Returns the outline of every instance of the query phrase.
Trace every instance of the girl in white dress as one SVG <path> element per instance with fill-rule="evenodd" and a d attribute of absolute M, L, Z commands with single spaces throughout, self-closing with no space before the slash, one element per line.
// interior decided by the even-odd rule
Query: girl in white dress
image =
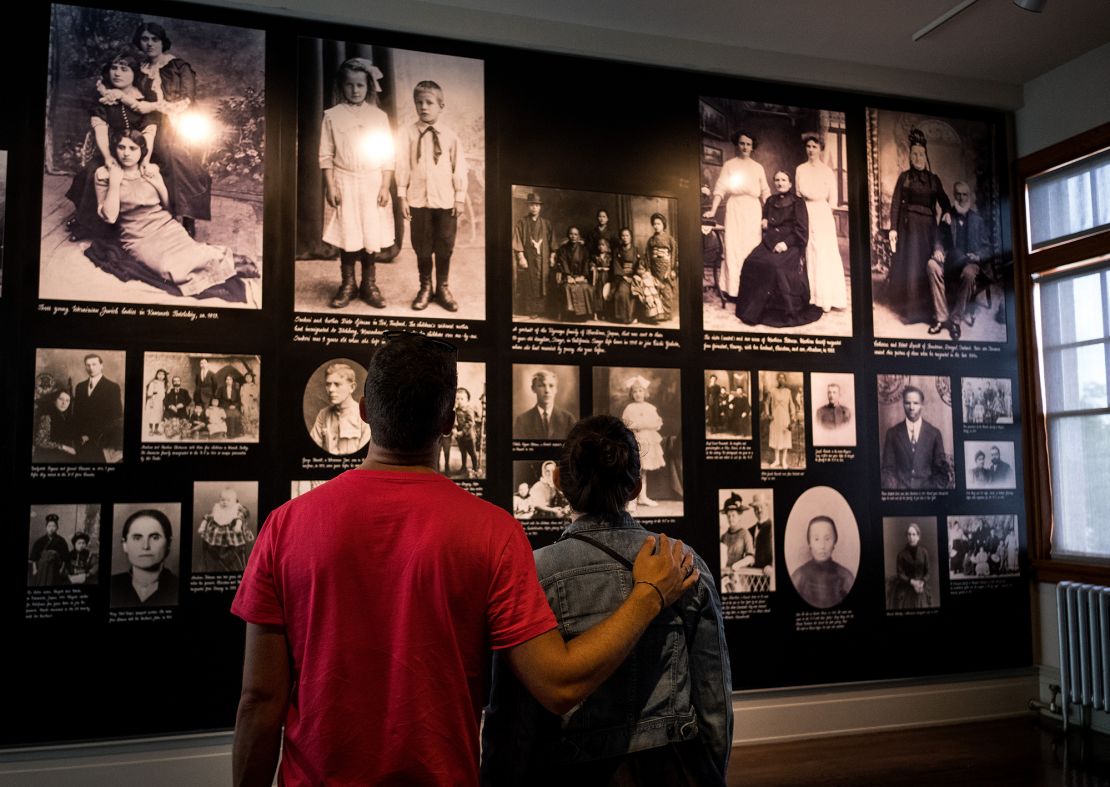
<path fill-rule="evenodd" d="M 639 505 L 654 506 L 659 504 L 648 496 L 646 475 L 648 471 L 656 470 L 665 466 L 665 461 L 660 432 L 663 422 L 655 406 L 646 401 L 649 382 L 644 376 L 637 375 L 626 381 L 625 386 L 628 390 L 631 401 L 622 411 L 621 420 L 635 436 L 641 453 L 641 491 L 636 501 Z"/>
<path fill-rule="evenodd" d="M 158 369 L 154 378 L 147 384 L 145 392 L 144 417 L 148 427 L 148 434 L 153 435 L 160 434 L 164 411 L 164 401 L 167 390 L 167 372 L 163 369 Z"/>
<path fill-rule="evenodd" d="M 717 284 L 724 295 L 734 298 L 739 294 L 741 269 L 746 258 L 762 240 L 763 203 L 771 193 L 763 167 L 750 157 L 757 141 L 750 133 L 740 129 L 731 139 L 737 148 L 738 156 L 728 160 L 722 168 L 714 188 L 712 206 L 704 213 L 704 218 L 714 218 L 723 199 L 727 196 L 725 226 L 725 257 Z"/>
<path fill-rule="evenodd" d="M 837 187 L 835 173 L 820 159 L 821 145 L 818 135 L 808 134 L 803 137 L 808 160 L 796 168 L 795 183 L 797 194 L 805 201 L 809 222 L 809 236 L 805 254 L 811 304 L 818 306 L 826 312 L 833 308 L 843 309 L 848 306 L 843 263 L 839 249 L 833 210 L 837 203 Z"/>
<path fill-rule="evenodd" d="M 323 240 L 341 250 L 341 284 L 330 304 L 334 308 L 344 308 L 356 295 L 374 308 L 384 308 L 385 301 L 375 282 L 375 254 L 394 245 L 395 230 L 390 192 L 394 169 L 394 147 L 389 118 L 376 104 L 383 73 L 365 58 L 350 58 L 337 70 L 336 85 L 343 99 L 324 112 L 321 134 L 319 160 L 324 179 L 325 197 Z M 356 260 L 362 261 L 362 284 L 356 288 L 354 269 Z"/>

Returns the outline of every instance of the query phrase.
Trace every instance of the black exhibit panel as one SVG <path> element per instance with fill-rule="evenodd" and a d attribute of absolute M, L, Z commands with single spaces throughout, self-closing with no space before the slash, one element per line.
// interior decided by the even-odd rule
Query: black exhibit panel
<path fill-rule="evenodd" d="M 36 6 L 3 56 L 11 73 L 35 74 L 12 85 L 0 127 L 3 216 L 4 437 L 0 468 L 7 479 L 0 613 L 20 710 L 5 717 L 0 744 L 10 746 L 229 728 L 238 698 L 244 628 L 229 607 L 268 513 L 363 461 L 371 435 L 356 408 L 371 351 L 387 329 L 423 331 L 460 347 L 455 431 L 440 442 L 436 469 L 512 514 L 536 547 L 553 542 L 573 515 L 551 476 L 564 436 L 577 419 L 601 412 L 621 418 L 639 442 L 645 491 L 629 510 L 647 528 L 684 539 L 705 558 L 722 601 L 736 689 L 968 673 L 1029 665 L 1031 649 L 1010 217 L 1006 115 L 982 109 L 753 81 L 174 3 Z"/>

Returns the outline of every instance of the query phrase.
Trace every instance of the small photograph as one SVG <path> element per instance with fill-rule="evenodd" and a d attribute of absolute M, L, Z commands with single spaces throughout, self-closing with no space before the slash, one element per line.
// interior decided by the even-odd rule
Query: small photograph
<path fill-rule="evenodd" d="M 955 581 L 994 576 L 1020 576 L 1020 545 L 1015 514 L 999 515 L 957 515 L 947 517 L 950 579 Z"/>
<path fill-rule="evenodd" d="M 970 490 L 989 489 L 1005 489 L 1012 490 L 1016 488 L 1015 465 L 1015 447 L 1012 441 L 963 441 L 966 488 Z"/>
<path fill-rule="evenodd" d="M 99 541 L 101 508 L 99 504 L 45 504 L 30 506 L 29 545 L 27 587 L 61 587 L 73 585 L 88 586 L 97 585 L 99 581 Z"/>
<path fill-rule="evenodd" d="M 298 312 L 328 312 L 334 309 L 363 316 L 413 317 L 419 311 L 426 318 L 485 320 L 485 108 L 484 61 L 357 42 L 301 38 L 298 45 L 297 84 L 297 207 L 294 309 Z"/>
<path fill-rule="evenodd" d="M 936 608 L 940 606 L 940 586 L 939 579 L 941 562 L 938 558 L 937 520 L 935 516 L 915 517 L 883 517 L 883 524 L 886 607 L 887 611 Z"/>
<path fill-rule="evenodd" d="M 486 477 L 486 368 L 483 362 L 458 362 L 458 385 L 455 396 L 455 423 L 451 434 L 440 436 L 440 447 L 437 456 L 437 469 L 450 478 L 482 479 Z"/>
<path fill-rule="evenodd" d="M 868 108 L 868 185 L 870 214 L 872 305 L 875 337 L 1006 342 L 1007 337 L 1002 249 L 1001 201 L 995 164 L 998 129 L 991 123 Z"/>
<path fill-rule="evenodd" d="M 565 520 L 569 525 L 571 513 L 569 503 L 564 495 L 555 485 L 553 475 L 557 464 L 553 459 L 542 461 L 513 461 L 513 514 L 519 521 L 542 520 Z"/>
<path fill-rule="evenodd" d="M 307 380 L 303 396 L 303 417 L 310 439 L 325 453 L 335 456 L 346 456 L 361 451 L 370 441 L 370 427 L 361 417 L 358 404 L 366 377 L 366 368 L 350 358 L 335 358 L 320 365 Z"/>
<path fill-rule="evenodd" d="M 48 71 L 39 289 L 40 299 L 261 309 L 265 132 L 265 37 L 263 31 L 141 13 L 53 4 Z"/>
<path fill-rule="evenodd" d="M 678 329 L 680 319 L 679 272 L 680 258 L 673 230 L 677 219 L 677 200 L 671 198 L 561 189 L 527 185 L 512 186 L 512 228 L 513 322 L 564 323 Z"/>
<path fill-rule="evenodd" d="M 181 504 L 177 503 L 127 503 L 114 505 L 113 518 L 112 576 L 110 582 L 110 608 L 116 608 L 177 606 L 179 599 L 179 585 Z"/>
<path fill-rule="evenodd" d="M 702 142 L 701 172 L 703 287 L 703 323 L 706 330 L 779 334 L 852 336 L 847 129 L 843 112 L 713 97 L 700 98 Z"/>
<path fill-rule="evenodd" d="M 124 405 L 121 384 L 125 377 L 125 352 L 114 350 L 38 349 L 36 353 L 32 462 L 36 464 L 78 463 L 85 464 L 113 464 L 123 461 L 123 427 Z"/>
<path fill-rule="evenodd" d="M 705 432 L 707 440 L 750 440 L 752 436 L 751 376 L 749 371 L 716 369 L 703 371 L 705 391 Z"/>
<path fill-rule="evenodd" d="M 290 500 L 311 491 L 327 482 L 327 480 L 296 480 L 291 481 Z"/>
<path fill-rule="evenodd" d="M 194 529 L 192 540 L 191 566 L 193 574 L 209 574 L 240 573 L 244 570 L 258 532 L 258 481 L 200 481 L 194 482 L 193 507 Z"/>
<path fill-rule="evenodd" d="M 951 390 L 950 378 L 942 376 L 898 375 L 878 375 L 878 422 L 881 450 L 881 489 L 886 490 L 946 490 L 955 488 Z"/>
<path fill-rule="evenodd" d="M 581 411 L 579 382 L 580 374 L 578 366 L 547 364 L 514 364 L 512 368 L 513 393 L 512 398 L 514 415 L 512 433 L 513 440 L 530 440 L 563 442 L 573 425 L 579 420 Z"/>
<path fill-rule="evenodd" d="M 773 512 L 773 489 L 719 489 L 718 494 L 721 583 L 721 593 L 767 592 L 775 590 L 775 560 Z"/>
<path fill-rule="evenodd" d="M 1012 389 L 1012 381 L 1008 378 L 962 378 L 961 385 L 963 408 L 963 424 L 969 425 L 1014 424 Z"/>
<path fill-rule="evenodd" d="M 853 588 L 859 569 L 861 542 L 856 518 L 846 499 L 836 490 L 827 486 L 818 486 L 805 491 L 795 503 L 788 518 L 783 547 L 786 564 L 793 586 L 804 601 L 812 607 L 823 609 L 839 605 Z"/>
<path fill-rule="evenodd" d="M 806 467 L 805 427 L 806 413 L 804 390 L 804 374 L 799 372 L 759 371 L 760 399 L 760 460 L 762 469 L 779 469 L 802 470 Z"/>
<path fill-rule="evenodd" d="M 260 356 L 211 353 L 147 352 L 144 356 L 142 424 L 142 442 L 147 443 L 188 442 L 225 442 L 258 443 L 260 431 Z"/>
<path fill-rule="evenodd" d="M 854 375 L 850 373 L 837 373 L 811 372 L 810 377 L 811 392 L 813 400 L 813 446 L 818 447 L 850 447 L 856 445 L 856 423 L 855 419 L 856 407 Z"/>
<path fill-rule="evenodd" d="M 635 435 L 640 449 L 643 488 L 638 498 L 629 505 L 628 511 L 636 518 L 681 517 L 684 510 L 680 370 L 637 367 L 595 367 L 593 371 L 593 414 L 606 414 L 618 417 Z"/>

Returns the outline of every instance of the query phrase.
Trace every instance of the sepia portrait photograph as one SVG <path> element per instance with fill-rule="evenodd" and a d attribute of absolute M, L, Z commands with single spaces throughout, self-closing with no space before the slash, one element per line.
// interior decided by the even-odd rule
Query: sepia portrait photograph
<path fill-rule="evenodd" d="M 1007 340 L 1001 206 L 995 161 L 998 129 L 990 123 L 871 108 L 867 110 L 868 195 L 870 215 L 872 306 L 875 337 L 1003 342 Z"/>
<path fill-rule="evenodd" d="M 80 463 L 85 464 L 113 464 L 123 461 L 123 436 L 124 402 L 122 387 L 125 375 L 125 351 L 117 350 L 37 349 L 36 354 L 34 390 L 32 464 Z"/>
<path fill-rule="evenodd" d="M 703 268 L 702 310 L 705 330 L 802 335 L 852 336 L 847 129 L 843 112 L 701 96 L 701 227 Z M 706 147 L 721 151 L 720 156 L 704 154 Z"/>
<path fill-rule="evenodd" d="M 909 517 L 882 517 L 886 610 L 907 610 L 936 608 L 940 606 L 940 579 L 941 563 L 938 557 L 938 543 L 937 520 L 935 516 L 913 516 Z"/>
<path fill-rule="evenodd" d="M 97 504 L 38 504 L 30 506 L 27 574 L 27 587 L 95 586 L 99 583 L 101 505 Z"/>
<path fill-rule="evenodd" d="M 593 414 L 605 414 L 618 417 L 635 436 L 640 449 L 642 488 L 638 497 L 628 505 L 628 510 L 635 518 L 682 517 L 684 509 L 680 369 L 634 367 L 594 367 L 593 372 Z"/>
<path fill-rule="evenodd" d="M 110 587 L 110 607 L 114 609 L 141 607 L 175 607 L 179 602 L 180 569 L 181 503 L 118 503 L 113 506 L 112 548 Z"/>
<path fill-rule="evenodd" d="M 1015 447 L 1013 441 L 964 441 L 963 447 L 966 488 L 970 490 L 995 489 L 1012 490 L 1016 488 Z"/>
<path fill-rule="evenodd" d="M 854 586 L 860 565 L 861 541 L 856 518 L 847 500 L 836 490 L 827 486 L 817 486 L 804 491 L 790 511 L 785 530 L 783 551 L 790 579 L 799 596 L 811 607 L 823 609 L 839 605 Z"/>
<path fill-rule="evenodd" d="M 806 466 L 806 409 L 804 389 L 804 372 L 759 371 L 759 383 L 760 465 L 762 469 L 777 469 L 804 470 Z"/>
<path fill-rule="evenodd" d="M 485 478 L 487 469 L 486 438 L 487 411 L 486 390 L 486 364 L 478 362 L 458 362 L 457 367 L 458 383 L 454 399 L 455 420 L 451 433 L 439 436 L 436 468 L 449 478 L 470 479 Z"/>
<path fill-rule="evenodd" d="M 856 406 L 854 377 L 852 373 L 811 372 L 810 377 L 812 400 L 812 438 L 814 447 L 850 447 L 856 445 Z"/>
<path fill-rule="evenodd" d="M 512 186 L 512 232 L 513 320 L 517 323 L 536 322 L 678 329 L 680 321 L 679 279 L 680 255 L 674 233 L 677 219 L 677 200 L 671 198 L 562 189 L 530 185 Z"/>
<path fill-rule="evenodd" d="M 1018 576 L 1020 572 L 1020 547 L 1016 515 L 1010 514 L 994 515 L 952 515 L 947 518 L 949 553 L 949 577 L 955 581 L 995 576 Z"/>
<path fill-rule="evenodd" d="M 513 461 L 513 488 L 512 509 L 514 517 L 522 522 L 550 520 L 570 522 L 571 512 L 568 500 L 555 483 L 554 474 L 557 464 L 553 459 L 540 461 Z"/>
<path fill-rule="evenodd" d="M 367 373 L 364 366 L 349 358 L 335 358 L 320 365 L 309 378 L 305 386 L 302 403 L 305 427 L 311 440 L 324 453 L 334 456 L 347 456 L 365 449 L 370 439 L 370 426 L 360 417 L 359 404 Z"/>
<path fill-rule="evenodd" d="M 705 434 L 707 440 L 751 440 L 752 431 L 751 374 L 745 370 L 712 369 L 703 371 L 705 397 Z"/>
<path fill-rule="evenodd" d="M 773 489 L 719 489 L 718 496 L 721 580 L 720 591 L 726 593 L 765 592 L 775 591 L 775 554 Z"/>
<path fill-rule="evenodd" d="M 50 36 L 51 61 L 47 74 L 46 131 L 38 295 L 42 299 L 257 309 L 262 305 L 263 179 L 265 148 L 264 32 L 255 30 L 132 12 L 54 4 Z"/>
<path fill-rule="evenodd" d="M 193 483 L 193 524 L 191 565 L 193 574 L 240 573 L 244 570 L 259 529 L 258 514 L 258 481 L 198 481 Z"/>
<path fill-rule="evenodd" d="M 481 60 L 385 47 L 369 43 L 300 38 L 298 44 L 297 81 L 297 195 L 294 310 L 298 312 L 328 312 L 336 310 L 355 315 L 485 320 L 485 113 L 484 64 Z"/>
<path fill-rule="evenodd" d="M 899 375 L 878 375 L 878 433 L 881 450 L 881 489 L 886 490 L 946 490 L 954 488 L 955 482 L 951 390 L 950 378 L 945 376 Z"/>
<path fill-rule="evenodd" d="M 147 352 L 144 356 L 142 422 L 141 434 L 143 443 L 190 442 L 225 442 L 258 443 L 260 430 L 260 356 L 211 353 Z"/>
<path fill-rule="evenodd" d="M 580 371 L 578 366 L 551 364 L 514 364 L 512 368 L 512 399 L 513 419 L 512 440 L 543 441 L 560 444 L 564 441 L 571 428 L 581 416 L 579 380 Z"/>
<path fill-rule="evenodd" d="M 1008 378 L 982 378 L 966 377 L 961 379 L 962 413 L 964 426 L 974 426 L 998 424 L 1010 425 L 1014 423 L 1014 405 L 1012 393 L 1012 381 Z"/>

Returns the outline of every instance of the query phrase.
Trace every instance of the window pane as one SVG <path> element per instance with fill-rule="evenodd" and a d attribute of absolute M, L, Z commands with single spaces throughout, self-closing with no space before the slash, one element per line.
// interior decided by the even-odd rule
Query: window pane
<path fill-rule="evenodd" d="M 1027 197 L 1029 217 L 1029 234 L 1031 250 L 1036 250 L 1061 239 L 1089 233 L 1110 225 L 1110 151 L 1103 152 L 1083 158 L 1065 166 L 1028 179 L 1027 184 Z"/>
<path fill-rule="evenodd" d="M 1041 302 L 1042 336 L 1046 347 L 1101 338 L 1105 335 L 1105 325 L 1102 307 L 1102 295 L 1101 272 L 1096 272 L 1083 275 L 1064 277 L 1045 281 L 1039 285 Z"/>
<path fill-rule="evenodd" d="M 1105 345 L 1099 344 L 1044 352 L 1046 410 L 1048 414 L 1065 411 L 1107 407 L 1105 357 Z"/>
<path fill-rule="evenodd" d="M 1110 556 L 1110 498 L 1105 488 L 1110 475 L 1110 415 L 1098 415 L 1057 418 L 1049 420 L 1049 439 L 1052 462 L 1052 492 L 1054 519 L 1052 542 L 1053 555 Z"/>

